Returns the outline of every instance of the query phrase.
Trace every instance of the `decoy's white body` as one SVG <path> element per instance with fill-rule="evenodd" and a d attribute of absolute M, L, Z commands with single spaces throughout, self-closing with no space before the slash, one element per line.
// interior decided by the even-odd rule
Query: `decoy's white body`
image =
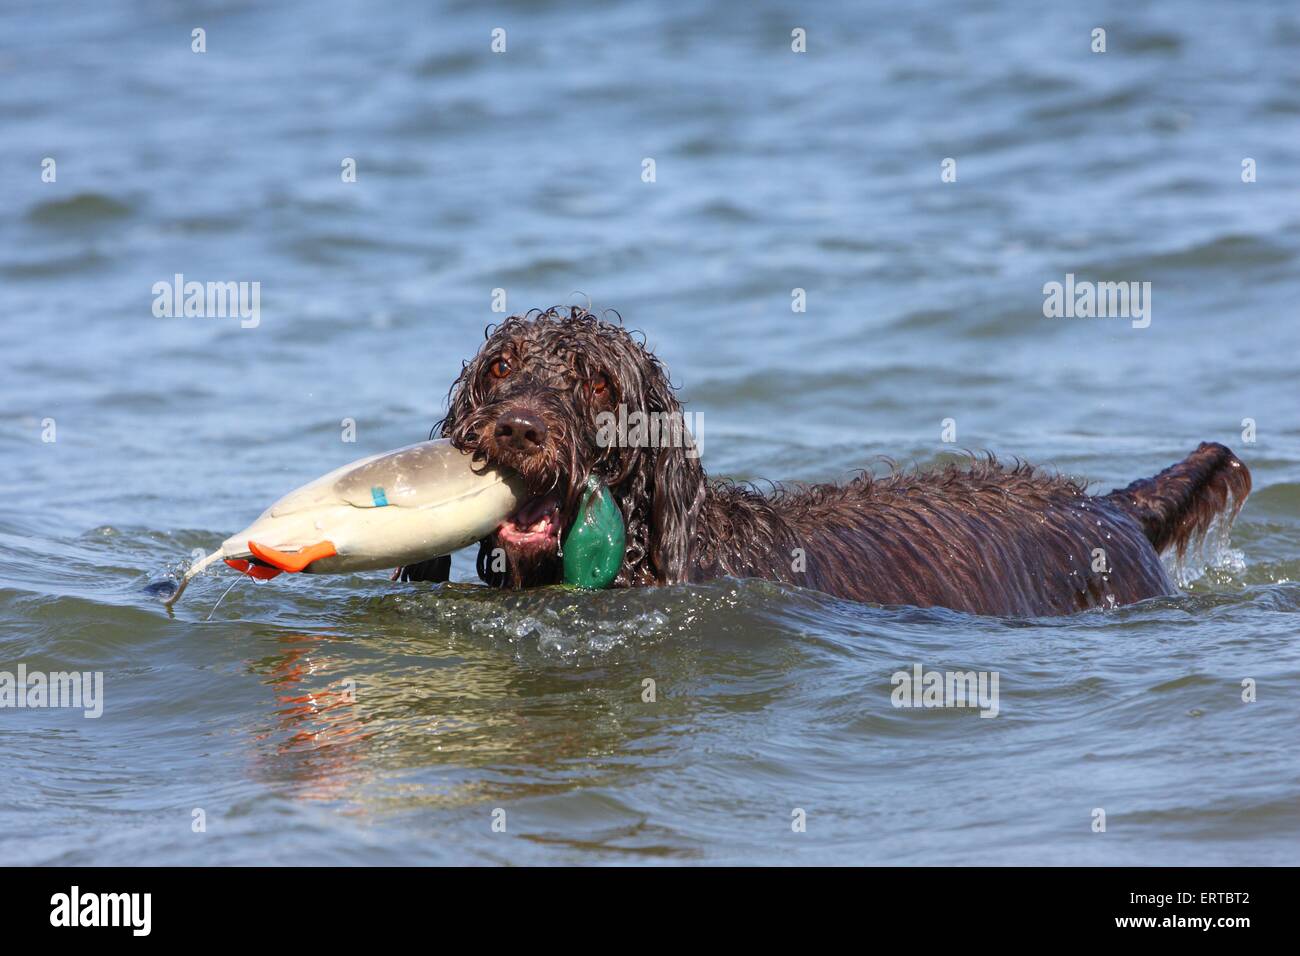
<path fill-rule="evenodd" d="M 523 483 L 515 473 L 476 462 L 444 440 L 424 442 L 358 460 L 329 473 L 281 498 L 248 527 L 227 539 L 217 551 L 194 564 L 166 603 L 173 603 L 191 578 L 219 559 L 259 579 L 285 572 L 330 573 L 391 568 L 454 552 L 488 535 L 527 498 Z"/>

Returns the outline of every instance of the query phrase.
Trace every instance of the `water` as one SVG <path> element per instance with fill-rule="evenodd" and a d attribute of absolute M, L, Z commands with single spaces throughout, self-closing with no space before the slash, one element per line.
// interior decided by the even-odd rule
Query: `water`
<path fill-rule="evenodd" d="M 1300 14 L 1289 4 L 1171 6 L 929 3 L 790 13 L 780 6 L 508 4 L 270 5 L 211 1 L 186 5 L 104 2 L 72 14 L 20 2 L 0 9 L 0 419 L 0 669 L 103 671 L 104 716 L 64 710 L 0 710 L 0 858 L 12 863 L 1291 863 L 1299 834 L 1300 429 L 1297 425 Z M 1227 544 L 1196 569 L 1185 597 L 1066 619 L 1022 622 L 861 605 L 750 580 L 620 594 L 484 593 L 463 553 L 448 588 L 389 584 L 381 574 L 240 584 L 212 611 L 233 572 L 200 578 L 170 618 L 140 588 L 240 527 L 282 492 L 350 459 L 422 438 L 488 321 L 495 287 L 515 310 L 589 298 L 644 331 L 706 423 L 704 461 L 713 475 L 799 479 L 839 478 L 884 456 L 927 464 L 942 460 L 941 421 L 955 419 L 958 446 L 1020 455 L 1110 487 L 1156 472 L 1208 438 L 1230 444 L 1251 466 L 1257 488 Z M 1000 714 L 892 708 L 890 674 L 913 666 L 999 672 Z M 1152 321 L 1043 318 L 1042 285 L 1066 276 L 1153 282 Z M 154 318 L 152 285 L 180 273 L 193 280 L 261 282 L 261 320 Z M 809 53 L 789 53 L 791 27 L 807 28 Z M 1108 52 L 1089 52 L 1094 26 L 1108 27 Z M 488 50 L 495 26 L 507 28 L 507 53 Z M 958 160 L 958 182 L 940 183 L 943 158 Z M 206 29 L 207 53 L 190 52 L 192 28 Z M 40 182 L 42 158 L 57 160 L 57 182 Z M 344 157 L 357 160 L 357 183 L 340 181 Z M 1258 182 L 1241 182 L 1242 158 L 1256 160 Z M 807 313 L 791 312 L 793 288 L 807 290 Z M 1257 681 L 1258 701 L 1241 702 L 1243 679 Z"/>

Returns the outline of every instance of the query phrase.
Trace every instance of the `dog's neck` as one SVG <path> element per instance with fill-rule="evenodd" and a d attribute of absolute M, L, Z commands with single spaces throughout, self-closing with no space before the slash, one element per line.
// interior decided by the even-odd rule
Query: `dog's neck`
<path fill-rule="evenodd" d="M 803 558 L 804 535 L 796 517 L 787 513 L 770 498 L 749 487 L 709 482 L 694 537 L 693 566 L 700 580 L 722 574 L 739 577 L 757 576 L 793 582 Z"/>

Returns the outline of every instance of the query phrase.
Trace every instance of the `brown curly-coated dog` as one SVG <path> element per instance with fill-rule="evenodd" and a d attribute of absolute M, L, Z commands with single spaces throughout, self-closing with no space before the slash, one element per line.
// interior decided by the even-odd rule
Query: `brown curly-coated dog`
<path fill-rule="evenodd" d="M 459 447 L 523 474 L 535 496 L 480 544 L 479 573 L 492 586 L 523 588 L 561 580 L 560 545 L 590 474 L 605 482 L 622 512 L 628 540 L 616 587 L 693 582 L 724 576 L 766 578 L 875 604 L 937 606 L 993 615 L 1054 615 L 1178 593 L 1159 557 L 1165 550 L 1181 555 L 1220 519 L 1231 522 L 1251 489 L 1250 473 L 1226 446 L 1208 442 L 1162 473 L 1102 496 L 1090 496 L 1079 483 L 1020 464 L 1006 468 L 990 456 L 966 466 L 778 490 L 766 495 L 751 487 L 707 479 L 688 431 L 680 428 L 682 410 L 663 364 L 623 327 L 575 307 L 517 315 L 488 330 L 486 342 L 453 384 L 441 433 Z M 451 559 L 439 558 L 398 570 L 401 580 L 447 580 Z M 665 428 L 613 433 L 601 425 L 637 414 Z"/>

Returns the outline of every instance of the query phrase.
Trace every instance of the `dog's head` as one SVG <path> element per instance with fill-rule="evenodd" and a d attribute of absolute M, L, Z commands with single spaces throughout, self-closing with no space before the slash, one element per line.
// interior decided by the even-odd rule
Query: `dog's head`
<path fill-rule="evenodd" d="M 662 364 L 620 324 L 603 321 L 581 307 L 532 311 L 489 328 L 482 349 L 465 366 L 450 391 L 448 412 L 441 424 L 442 435 L 480 459 L 511 468 L 523 476 L 533 497 L 480 544 L 479 572 L 485 581 L 500 586 L 526 587 L 558 582 L 561 578 L 560 545 L 579 508 L 589 476 L 595 475 L 609 487 L 623 514 L 628 543 L 617 584 L 687 580 L 695 523 L 704 498 L 704 477 L 690 433 L 682 425 L 682 411 Z M 670 440 L 662 439 L 665 422 Z"/>

